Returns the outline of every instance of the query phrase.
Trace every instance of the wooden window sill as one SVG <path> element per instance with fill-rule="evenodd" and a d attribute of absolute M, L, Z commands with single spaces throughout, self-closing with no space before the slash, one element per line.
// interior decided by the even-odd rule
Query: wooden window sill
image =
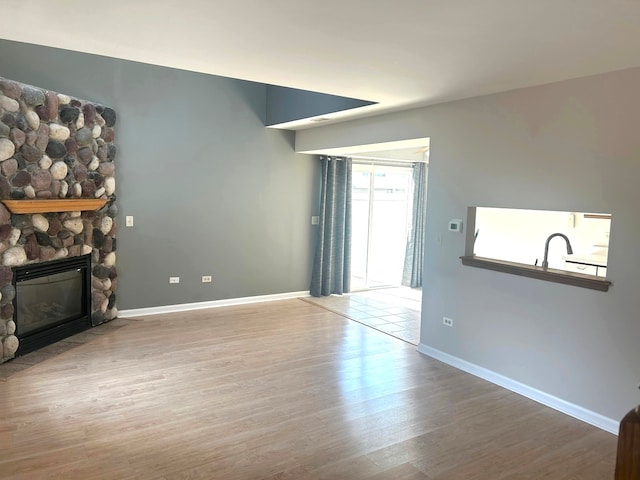
<path fill-rule="evenodd" d="M 554 269 L 543 269 L 542 267 L 481 257 L 479 257 L 475 256 L 464 256 L 460 257 L 463 265 L 533 278 L 541 280 L 564 284 L 601 291 L 608 291 L 611 282 L 603 278 L 594 276 Z"/>

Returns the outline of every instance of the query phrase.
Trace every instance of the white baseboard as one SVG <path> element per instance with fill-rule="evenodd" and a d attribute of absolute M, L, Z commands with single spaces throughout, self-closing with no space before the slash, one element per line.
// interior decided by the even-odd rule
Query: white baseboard
<path fill-rule="evenodd" d="M 417 347 L 418 352 L 428 356 L 473 375 L 505 388 L 535 401 L 613 434 L 618 435 L 619 422 L 561 399 L 489 370 L 421 343 Z"/>
<path fill-rule="evenodd" d="M 118 312 L 118 317 L 135 317 L 168 313 L 181 312 L 220 307 L 266 302 L 290 299 L 309 296 L 309 291 L 301 291 L 297 292 L 293 292 L 247 297 L 217 300 L 182 304 L 178 304 L 134 309 L 122 310 Z"/>

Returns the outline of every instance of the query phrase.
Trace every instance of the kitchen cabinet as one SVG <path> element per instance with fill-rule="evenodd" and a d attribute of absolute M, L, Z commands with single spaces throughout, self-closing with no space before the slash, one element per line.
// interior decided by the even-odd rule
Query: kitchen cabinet
<path fill-rule="evenodd" d="M 564 269 L 568 271 L 601 277 L 606 277 L 607 273 L 607 267 L 608 249 L 599 249 L 592 252 L 584 253 L 569 254 L 562 257 L 565 261 L 565 265 Z"/>
<path fill-rule="evenodd" d="M 565 260 L 565 270 L 579 273 L 597 276 L 598 266 L 579 263 L 570 262 Z"/>

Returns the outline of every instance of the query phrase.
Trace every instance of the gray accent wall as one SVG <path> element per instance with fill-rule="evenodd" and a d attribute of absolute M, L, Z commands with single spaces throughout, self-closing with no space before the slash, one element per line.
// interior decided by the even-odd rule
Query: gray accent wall
<path fill-rule="evenodd" d="M 637 384 L 640 379 L 640 217 L 638 209 L 640 205 L 640 68 L 606 74 L 395 113 L 297 132 L 296 145 L 299 152 L 427 136 L 431 137 L 421 343 L 615 420 L 620 420 L 628 410 L 638 404 Z M 608 277 L 614 283 L 607 293 L 463 266 L 458 258 L 464 254 L 465 235 L 447 232 L 447 221 L 457 218 L 465 219 L 468 206 L 482 206 L 612 213 Z M 442 326 L 443 315 L 454 319 L 454 328 Z"/>
<path fill-rule="evenodd" d="M 0 76 L 109 105 L 118 111 L 116 173 L 119 214 L 117 244 L 119 279 L 117 306 L 120 310 L 308 290 L 314 238 L 310 218 L 316 207 L 316 192 L 319 179 L 319 164 L 310 157 L 293 153 L 294 132 L 266 129 L 266 85 L 38 46 L 0 40 Z M 124 228 L 125 214 L 134 216 L 135 227 Z M 201 275 L 213 275 L 213 284 L 201 284 Z M 180 284 L 170 286 L 168 276 L 180 276 Z"/>

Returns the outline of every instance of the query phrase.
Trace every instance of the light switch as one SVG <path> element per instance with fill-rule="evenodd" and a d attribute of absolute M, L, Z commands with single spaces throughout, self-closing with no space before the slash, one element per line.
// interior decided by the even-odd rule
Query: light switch
<path fill-rule="evenodd" d="M 126 216 L 125 219 L 125 226 L 128 227 L 133 227 L 134 225 L 134 217 L 132 216 Z"/>
<path fill-rule="evenodd" d="M 320 216 L 312 216 L 311 219 L 311 224 L 314 225 L 319 225 Z"/>

